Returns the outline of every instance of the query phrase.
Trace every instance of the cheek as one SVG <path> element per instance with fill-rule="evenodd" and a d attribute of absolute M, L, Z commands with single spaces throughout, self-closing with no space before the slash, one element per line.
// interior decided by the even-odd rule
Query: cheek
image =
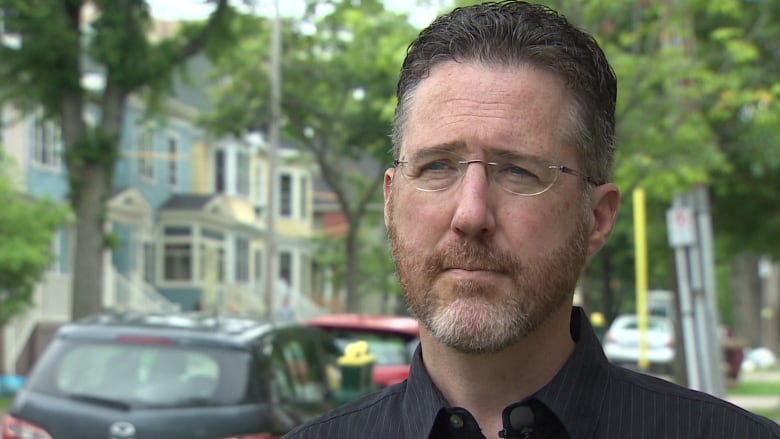
<path fill-rule="evenodd" d="M 408 198 L 408 207 L 401 209 L 396 209 L 396 223 L 400 232 L 405 234 L 404 239 L 416 243 L 424 241 L 434 241 L 449 229 L 452 217 L 448 209 L 440 203 L 434 203 L 412 198 Z"/>
<path fill-rule="evenodd" d="M 448 227 L 452 218 L 451 206 L 440 198 L 442 194 L 436 193 L 426 193 L 418 191 L 406 184 L 394 186 L 386 201 L 385 212 L 387 216 L 392 216 L 397 229 L 407 234 L 426 234 L 443 226 Z"/>
<path fill-rule="evenodd" d="M 553 208 L 551 203 L 528 203 L 522 207 L 506 208 L 501 211 L 499 223 L 501 228 L 497 235 L 499 241 L 507 241 L 512 249 L 525 249 L 532 253 L 543 252 L 553 246 L 557 246 L 558 241 L 569 234 L 573 226 L 572 221 L 576 214 L 575 209 L 563 208 Z"/>

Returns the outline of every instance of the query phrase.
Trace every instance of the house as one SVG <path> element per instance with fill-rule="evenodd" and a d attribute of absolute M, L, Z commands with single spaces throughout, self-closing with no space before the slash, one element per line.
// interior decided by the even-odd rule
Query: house
<path fill-rule="evenodd" d="M 309 299 L 314 288 L 321 288 L 313 259 L 315 229 L 313 207 L 314 168 L 296 149 L 280 147 L 275 175 L 277 179 L 271 186 L 269 163 L 270 146 L 259 136 L 244 138 L 213 138 L 194 124 L 199 109 L 183 100 L 169 99 L 160 114 L 148 115 L 141 100 L 131 97 L 125 112 L 119 159 L 114 172 L 113 190 L 107 202 L 106 229 L 114 246 L 105 252 L 103 307 L 122 310 L 200 310 L 258 315 L 287 306 L 304 318 L 324 311 Z M 70 319 L 72 293 L 70 271 L 75 236 L 72 229 L 63 229 L 53 238 L 54 263 L 35 292 L 35 309 L 11 321 L 3 331 L 4 362 L 0 370 L 25 374 L 56 328 Z M 46 197 L 65 202 L 68 191 L 59 127 L 34 113 L 23 115 L 8 107 L 3 109 L 2 139 L 5 150 L 15 161 L 14 179 L 22 190 L 36 197 Z M 273 241 L 272 279 L 267 279 L 269 266 L 267 244 Z M 268 209 L 269 187 L 273 187 L 274 210 Z M 273 221 L 269 221 L 269 211 L 274 213 Z"/>

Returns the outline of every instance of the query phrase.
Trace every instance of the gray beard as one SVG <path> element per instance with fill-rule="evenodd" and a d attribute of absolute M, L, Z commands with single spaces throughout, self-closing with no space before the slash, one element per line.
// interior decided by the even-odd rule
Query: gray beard
<path fill-rule="evenodd" d="M 389 201 L 388 236 L 395 265 L 407 305 L 425 327 L 439 342 L 460 352 L 472 354 L 499 352 L 531 334 L 562 306 L 570 306 L 573 293 L 587 257 L 587 231 L 584 219 L 562 246 L 525 263 L 515 256 L 499 253 L 488 242 L 462 241 L 426 257 L 415 243 L 405 241 L 397 229 L 394 219 L 393 199 Z M 457 263 L 489 268 L 506 276 L 510 281 L 511 288 L 501 290 L 495 282 L 469 281 L 447 286 L 439 277 L 444 268 Z"/>

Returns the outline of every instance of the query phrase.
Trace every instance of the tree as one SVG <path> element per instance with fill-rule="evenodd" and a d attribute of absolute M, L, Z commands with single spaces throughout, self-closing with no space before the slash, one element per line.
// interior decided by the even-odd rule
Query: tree
<path fill-rule="evenodd" d="M 780 74 L 780 3 L 765 1 L 741 2 L 722 2 L 719 8 L 714 8 L 708 20 L 700 22 L 696 32 L 700 35 L 703 55 L 714 71 L 739 72 L 720 99 L 713 101 L 709 115 L 711 124 L 730 166 L 727 171 L 717 173 L 714 179 L 714 210 L 723 231 L 724 249 L 731 254 L 748 251 L 772 256 L 776 260 L 780 260 L 780 248 L 774 243 L 780 231 L 780 162 Z"/>
<path fill-rule="evenodd" d="M 778 48 L 780 9 L 776 2 L 722 0 L 715 2 L 684 1 L 668 2 L 594 2 L 576 9 L 579 18 L 598 35 L 615 67 L 620 83 L 618 115 L 619 143 L 616 178 L 625 194 L 638 185 L 648 190 L 651 267 L 651 285 L 674 287 L 671 253 L 666 245 L 664 213 L 674 192 L 685 192 L 694 184 L 706 184 L 711 188 L 717 252 L 715 261 L 722 267 L 727 266 L 734 255 L 747 249 L 778 253 L 771 243 L 778 230 L 776 200 L 780 193 L 777 177 L 780 126 L 777 119 L 780 91 L 777 73 L 780 63 Z M 612 266 L 623 265 L 621 278 L 630 281 L 633 258 L 624 254 L 631 249 L 631 216 L 621 214 L 615 234 L 602 257 L 624 256 Z M 720 296 L 727 296 L 728 282 L 719 282 Z"/>
<path fill-rule="evenodd" d="M 379 0 L 329 1 L 310 2 L 304 21 L 286 23 L 284 37 L 282 109 L 284 135 L 288 142 L 310 153 L 323 179 L 335 193 L 338 203 L 348 222 L 348 233 L 344 240 L 346 303 L 347 310 L 357 311 L 359 307 L 360 266 L 359 235 L 363 219 L 371 209 L 381 210 L 382 176 L 391 159 L 390 127 L 395 104 L 394 91 L 404 49 L 415 33 L 403 15 L 387 12 Z M 232 52 L 224 53 L 215 60 L 217 75 L 221 84 L 214 95 L 216 111 L 208 118 L 207 125 L 217 132 L 239 134 L 255 130 L 264 130 L 268 122 L 268 63 L 263 61 L 268 45 L 268 22 L 257 17 L 255 24 L 243 22 L 240 27 L 257 29 L 256 37 L 244 39 Z"/>
<path fill-rule="evenodd" d="M 3 207 L 0 211 L 0 272 L 0 329 L 12 318 L 32 305 L 32 294 L 36 284 L 50 264 L 52 258 L 51 249 L 52 237 L 55 231 L 65 223 L 68 209 L 49 200 L 35 200 L 28 197 L 15 188 L 7 174 L 8 161 L 0 156 L 0 203 Z"/>
<path fill-rule="evenodd" d="M 117 161 L 124 111 L 129 95 L 146 93 L 153 98 L 160 98 L 170 88 L 172 72 L 205 47 L 230 42 L 226 24 L 234 13 L 227 0 L 211 0 L 216 6 L 207 22 L 185 25 L 176 36 L 153 42 L 148 37 L 152 22 L 147 2 L 139 0 L 48 0 L 32 2 L 25 0 L 0 0 L 6 30 L 19 36 L 20 44 L 16 46 L 0 45 L 0 102 L 10 102 L 25 112 L 41 108 L 47 117 L 60 123 L 64 145 L 64 156 L 69 182 L 69 202 L 77 219 L 73 273 L 73 300 L 72 317 L 76 318 L 99 311 L 102 303 L 102 254 L 107 241 L 104 234 L 105 202 L 111 190 L 112 174 Z M 98 92 L 89 92 L 81 84 L 87 63 L 97 63 L 106 85 Z M 85 118 L 88 107 L 96 110 L 98 121 L 92 126 Z"/>

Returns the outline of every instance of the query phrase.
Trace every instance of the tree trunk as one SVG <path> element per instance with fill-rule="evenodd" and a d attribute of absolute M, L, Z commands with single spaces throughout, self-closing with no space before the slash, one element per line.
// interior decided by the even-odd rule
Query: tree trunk
<path fill-rule="evenodd" d="M 758 276 L 758 256 L 752 253 L 743 252 L 734 256 L 731 262 L 731 287 L 732 301 L 734 308 L 734 330 L 736 335 L 746 338 L 751 346 L 757 346 L 760 340 L 760 301 L 761 285 Z"/>
<path fill-rule="evenodd" d="M 72 319 L 78 319 L 101 311 L 104 293 L 103 286 L 104 274 L 103 255 L 105 248 L 105 204 L 110 193 L 113 171 L 118 156 L 121 125 L 127 93 L 108 76 L 101 106 L 101 123 L 90 136 L 83 119 L 83 104 L 78 97 L 63 105 L 63 136 L 70 150 L 69 173 L 72 206 L 77 219 L 72 286 Z M 71 132 L 66 131 L 65 126 L 79 127 Z"/>
<path fill-rule="evenodd" d="M 92 165 L 83 169 L 80 179 L 80 186 L 77 197 L 74 201 L 74 208 L 77 220 L 72 290 L 73 299 L 72 304 L 72 316 L 74 320 L 101 311 L 103 300 L 103 262 L 104 240 L 105 236 L 103 207 L 108 188 L 105 169 L 99 165 Z"/>

